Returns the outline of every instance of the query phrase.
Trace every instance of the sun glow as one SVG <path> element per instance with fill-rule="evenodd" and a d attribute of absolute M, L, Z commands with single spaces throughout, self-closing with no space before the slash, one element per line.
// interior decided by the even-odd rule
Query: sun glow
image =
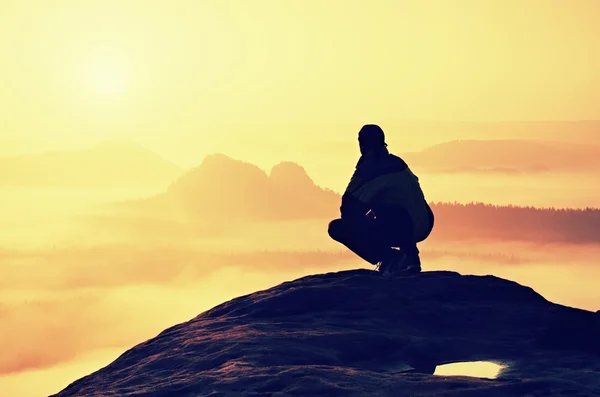
<path fill-rule="evenodd" d="M 127 84 L 127 79 L 125 67 L 116 60 L 104 59 L 92 63 L 87 67 L 85 79 L 87 85 L 92 92 L 101 95 L 113 95 L 122 94 L 125 92 Z"/>

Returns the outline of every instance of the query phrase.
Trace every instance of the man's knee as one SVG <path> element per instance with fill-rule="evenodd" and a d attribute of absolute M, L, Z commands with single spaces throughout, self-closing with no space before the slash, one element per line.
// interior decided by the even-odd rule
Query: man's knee
<path fill-rule="evenodd" d="M 330 222 L 328 226 L 328 233 L 331 238 L 339 242 L 343 227 L 343 220 L 341 219 L 335 219 Z"/>
<path fill-rule="evenodd" d="M 431 233 L 432 233 L 435 223 L 435 217 L 433 212 L 429 205 L 426 206 L 427 211 L 428 219 L 427 218 L 428 223 L 426 227 L 423 228 L 424 232 L 417 238 L 417 242 L 421 242 L 428 238 Z"/>

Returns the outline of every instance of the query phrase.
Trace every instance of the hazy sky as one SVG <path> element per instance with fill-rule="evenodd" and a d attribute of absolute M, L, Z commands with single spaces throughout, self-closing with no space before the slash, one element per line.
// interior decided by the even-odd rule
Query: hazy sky
<path fill-rule="evenodd" d="M 197 165 L 207 152 L 220 151 L 266 168 L 282 159 L 300 162 L 319 185 L 343 190 L 357 162 L 356 132 L 364 122 L 377 122 L 385 128 L 393 152 L 417 150 L 433 143 L 481 133 L 473 124 L 420 130 L 392 127 L 398 120 L 460 121 L 553 120 L 600 120 L 600 0 L 19 0 L 0 0 L 0 156 L 48 149 L 82 147 L 108 140 L 133 140 L 184 166 Z M 265 273 L 220 266 L 190 250 L 176 251 L 175 246 L 244 248 L 308 249 L 342 249 L 326 236 L 327 221 L 262 227 L 250 225 L 225 240 L 214 239 L 182 241 L 178 233 L 163 241 L 164 227 L 126 216 L 103 219 L 83 210 L 97 203 L 124 199 L 118 191 L 4 189 L 2 193 L 0 241 L 0 338 L 8 348 L 0 358 L 0 389 L 10 396 L 48 395 L 86 372 L 109 362 L 72 354 L 106 354 L 92 349 L 110 347 L 110 360 L 126 348 L 221 301 L 310 271 L 265 261 Z M 591 206 L 600 194 L 596 175 L 499 176 L 492 174 L 456 175 L 440 174 L 420 179 L 429 200 L 486 201 L 505 204 Z M 519 258 L 535 257 L 535 268 L 504 266 L 493 274 L 509 276 L 560 303 L 596 309 L 598 268 L 591 266 L 598 249 L 551 246 L 531 249 L 509 244 L 462 248 L 454 242 L 447 246 L 464 253 L 496 251 Z M 132 156 L 110 156 L 111 167 L 74 164 L 66 161 L 28 163 L 13 174 L 57 177 L 65 168 L 91 180 L 132 163 Z M 600 131 L 594 122 L 578 126 L 537 123 L 536 138 L 554 139 L 567 133 L 584 143 L 593 142 Z M 144 251 L 118 246 L 87 250 L 79 247 L 116 242 L 122 234 L 141 238 Z M 485 138 L 529 133 L 530 125 L 501 125 L 480 134 Z M 425 266 L 447 269 L 464 257 L 451 254 Z M 51 246 L 51 249 L 23 254 L 14 247 Z M 477 272 L 492 271 L 471 258 L 466 264 Z M 37 365 L 56 364 L 45 372 L 30 371 Z M 126 199 L 138 199 L 142 193 L 134 191 Z M 153 178 L 159 173 L 143 167 Z"/>
<path fill-rule="evenodd" d="M 329 138 L 327 127 L 314 128 L 324 121 L 353 128 L 364 122 L 395 119 L 460 120 L 539 120 L 600 119 L 600 38 L 600 2 L 593 0 L 502 0 L 492 1 L 470 0 L 327 0 L 280 1 L 276 0 L 184 0 L 162 1 L 138 0 L 29 0 L 1 0 L 0 11 L 0 140 L 52 141 L 55 146 L 93 142 L 104 139 L 125 138 L 171 149 L 196 145 L 208 148 L 221 145 L 246 132 L 248 124 L 272 140 L 303 139 L 308 141 Z"/>

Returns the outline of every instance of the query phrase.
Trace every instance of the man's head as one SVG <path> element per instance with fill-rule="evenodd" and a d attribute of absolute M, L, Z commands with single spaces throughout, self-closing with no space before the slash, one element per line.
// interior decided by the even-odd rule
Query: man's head
<path fill-rule="evenodd" d="M 361 154 L 365 154 L 374 150 L 387 146 L 385 142 L 385 136 L 383 131 L 378 125 L 372 124 L 365 124 L 358 133 L 358 137 Z"/>

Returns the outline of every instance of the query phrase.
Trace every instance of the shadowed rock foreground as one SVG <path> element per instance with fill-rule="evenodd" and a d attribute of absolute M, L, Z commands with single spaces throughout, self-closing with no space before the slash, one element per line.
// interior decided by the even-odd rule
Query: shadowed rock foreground
<path fill-rule="evenodd" d="M 402 279 L 387 280 L 370 270 L 355 270 L 306 277 L 224 303 L 187 322 L 169 328 L 156 337 L 129 350 L 108 366 L 75 382 L 55 396 L 143 396 L 147 397 L 238 396 L 523 396 L 600 396 L 600 314 L 552 304 L 530 288 L 492 276 L 464 276 L 451 272 L 426 272 Z M 495 379 L 433 376 L 434 367 L 445 363 L 484 360 L 507 364 L 506 369 Z"/>

